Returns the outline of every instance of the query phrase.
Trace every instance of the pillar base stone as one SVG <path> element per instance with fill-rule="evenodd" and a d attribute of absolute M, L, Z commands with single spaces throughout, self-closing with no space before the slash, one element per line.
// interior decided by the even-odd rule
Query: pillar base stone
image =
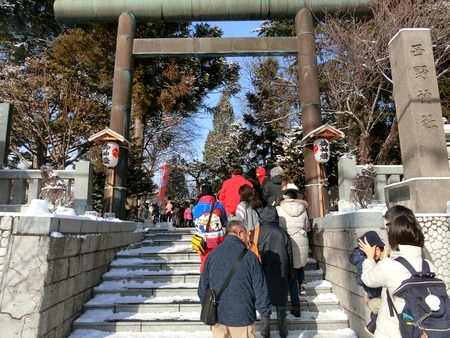
<path fill-rule="evenodd" d="M 414 211 L 414 213 L 446 213 L 447 211 L 446 201 L 450 199 L 449 193 L 450 189 L 450 177 L 438 177 L 434 178 L 428 177 L 420 177 L 407 180 L 386 186 L 385 189 L 386 203 L 388 208 L 394 205 L 402 205 Z"/>

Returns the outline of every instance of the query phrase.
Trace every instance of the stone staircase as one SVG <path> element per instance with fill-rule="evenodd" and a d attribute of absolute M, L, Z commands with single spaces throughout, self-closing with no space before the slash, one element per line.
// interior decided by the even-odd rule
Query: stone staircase
<path fill-rule="evenodd" d="M 199 256 L 191 249 L 190 242 L 194 229 L 157 228 L 149 229 L 142 247 L 119 252 L 103 277 L 103 282 L 94 289 L 94 297 L 84 305 L 84 312 L 73 324 L 73 331 L 69 338 L 93 338 L 108 337 L 112 338 L 139 337 L 163 338 L 176 337 L 212 337 L 210 328 L 199 320 L 200 306 L 197 294 L 197 288 L 199 277 Z M 331 284 L 323 279 L 323 272 L 317 268 L 316 260 L 309 259 L 305 271 L 307 283 L 307 295 L 301 297 L 301 318 L 296 318 L 289 313 L 287 318 L 289 333 L 289 337 L 323 337 L 356 338 L 355 334 L 348 326 L 348 319 L 344 312 L 339 309 L 339 302 L 331 290 Z M 275 308 L 271 318 L 271 338 L 279 337 L 276 322 L 276 313 Z M 259 322 L 256 323 L 259 337 Z"/>

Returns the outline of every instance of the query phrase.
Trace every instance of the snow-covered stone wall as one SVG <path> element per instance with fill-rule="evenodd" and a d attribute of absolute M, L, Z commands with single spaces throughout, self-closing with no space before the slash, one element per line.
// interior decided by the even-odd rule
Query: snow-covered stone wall
<path fill-rule="evenodd" d="M 136 223 L 130 222 L 95 220 L 80 217 L 36 216 L 14 216 L 7 214 L 0 217 L 0 229 L 1 233 L 0 250 L 0 325 L 3 337 L 43 337 L 66 337 L 70 334 L 71 324 L 81 313 L 83 304 L 91 298 L 93 288 L 100 283 L 101 277 L 107 270 L 116 253 L 134 244 L 142 243 L 143 233 L 135 232 Z"/>

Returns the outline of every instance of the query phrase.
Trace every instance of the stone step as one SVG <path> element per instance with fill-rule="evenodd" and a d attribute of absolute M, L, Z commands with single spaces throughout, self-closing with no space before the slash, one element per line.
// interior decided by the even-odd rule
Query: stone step
<path fill-rule="evenodd" d="M 118 293 L 122 296 L 140 296 L 147 297 L 156 296 L 171 296 L 175 294 L 184 297 L 188 296 L 193 297 L 197 296 L 198 283 L 159 283 L 147 280 L 142 282 L 138 282 L 131 280 L 122 280 L 120 281 L 107 281 L 103 282 L 98 286 L 94 288 L 94 295 Z M 331 293 L 331 283 L 324 280 L 317 280 L 307 284 L 306 293 L 309 296 L 315 296 L 327 293 Z"/>
<path fill-rule="evenodd" d="M 195 234 L 197 231 L 195 227 L 178 228 L 174 227 L 170 228 L 156 227 L 152 228 L 148 228 L 147 230 L 147 234 L 160 234 L 175 233 L 179 233 L 183 234 L 184 233 Z"/>
<path fill-rule="evenodd" d="M 187 332 L 181 331 L 177 332 L 171 331 L 153 332 L 149 333 L 145 332 L 105 332 L 97 330 L 92 330 L 78 329 L 73 332 L 68 338 L 102 338 L 106 337 L 111 338 L 212 338 L 212 334 L 211 331 L 203 331 Z M 324 330 L 289 330 L 288 338 L 358 338 L 353 330 L 346 328 L 332 331 Z M 273 338 L 280 338 L 277 330 L 272 330 L 270 337 Z M 257 338 L 261 338 L 258 332 Z"/>
<path fill-rule="evenodd" d="M 184 331 L 182 332 L 205 331 L 210 331 L 209 326 L 205 325 L 200 321 L 198 312 L 171 312 L 135 313 L 123 312 L 115 313 L 111 310 L 88 310 L 81 315 L 73 324 L 73 329 L 93 329 L 103 331 L 126 332 L 124 331 L 139 332 Z M 289 313 L 287 316 L 287 322 L 290 330 L 334 330 L 343 329 L 348 327 L 348 318 L 342 310 L 332 310 L 323 312 L 310 312 L 304 311 L 299 319 Z M 272 313 L 271 318 L 271 330 L 277 330 L 276 313 Z M 259 321 L 255 323 L 259 332 Z"/>
<path fill-rule="evenodd" d="M 175 270 L 164 269 L 158 270 L 148 270 L 144 265 L 142 269 L 112 268 L 108 272 L 104 274 L 102 280 L 105 281 L 116 281 L 125 280 L 129 281 L 132 280 L 141 283 L 145 281 L 151 280 L 155 282 L 189 283 L 198 283 L 200 278 L 200 274 L 198 265 L 193 264 L 189 266 L 184 264 L 185 269 L 178 269 L 178 266 L 175 266 Z M 312 281 L 321 279 L 323 276 L 323 270 L 305 270 L 305 279 L 307 283 Z"/>
<path fill-rule="evenodd" d="M 112 262 L 107 273 L 103 274 L 103 282 L 94 289 L 94 297 L 84 305 L 84 312 L 73 324 L 73 332 L 69 338 L 151 338 L 186 338 L 193 337 L 207 338 L 212 337 L 210 327 L 198 320 L 201 308 L 197 294 L 199 275 L 200 256 L 191 248 L 190 240 L 196 229 L 191 228 L 172 228 L 166 229 L 157 227 L 148 230 L 142 247 L 120 252 L 116 255 L 116 260 Z M 323 271 L 319 269 L 316 261 L 310 257 L 305 268 L 305 277 L 307 281 L 306 295 L 300 295 L 301 317 L 297 319 L 289 313 L 291 302 L 287 302 L 289 338 L 323 338 L 327 337 L 340 338 L 357 338 L 353 331 L 348 328 L 348 318 L 339 307 L 339 300 L 332 292 L 331 283 L 323 279 Z M 274 307 L 271 319 L 271 338 L 279 337 L 276 321 L 276 310 Z M 259 332 L 259 320 L 256 325 Z"/>
<path fill-rule="evenodd" d="M 167 261 L 163 260 L 155 261 L 143 259 L 119 259 L 114 262 L 110 265 L 110 271 L 127 269 L 129 271 L 143 270 L 148 271 L 173 270 L 187 271 L 191 270 L 195 270 L 199 271 L 200 259 L 192 260 L 177 260 Z"/>
<path fill-rule="evenodd" d="M 183 233 L 175 232 L 177 233 L 171 232 L 173 233 L 166 232 L 168 233 L 156 234 L 158 233 L 150 234 L 146 234 L 145 239 L 148 240 L 160 239 L 161 240 L 172 240 L 170 241 L 177 240 L 188 240 L 190 241 L 194 234 L 190 233 Z"/>
<path fill-rule="evenodd" d="M 102 278 L 103 281 L 119 281 L 123 280 L 130 281 L 134 281 L 138 283 L 142 283 L 146 281 L 151 280 L 157 283 L 193 283 L 198 284 L 200 278 L 200 274 L 197 267 L 195 270 L 188 271 L 174 270 L 166 270 L 154 271 L 154 273 L 151 271 L 145 271 L 140 274 L 136 274 L 137 271 L 131 271 L 122 269 L 114 270 L 110 272 L 105 273 Z M 124 275 L 123 271 L 129 271 L 128 275 Z M 118 271 L 117 275 L 113 274 Z"/>
<path fill-rule="evenodd" d="M 177 246 L 183 246 L 187 245 L 191 243 L 191 239 L 189 238 L 182 239 L 176 240 L 178 239 L 169 240 L 171 239 L 162 239 L 157 238 L 153 239 L 145 239 L 142 243 L 143 246 L 172 246 L 170 247 Z"/>
<path fill-rule="evenodd" d="M 111 267 L 124 267 L 132 265 L 155 265 L 167 263 L 200 263 L 200 256 L 188 245 L 181 246 L 173 247 L 168 246 L 164 247 L 154 246 L 156 247 L 149 246 L 127 251 L 123 251 L 116 254 L 116 260 L 111 263 Z M 304 270 L 317 270 L 317 261 L 309 257 Z"/>
<path fill-rule="evenodd" d="M 120 312 L 133 312 L 137 313 L 160 312 L 196 312 L 200 313 L 201 308 L 198 297 L 184 297 L 180 296 L 158 297 L 124 296 L 120 296 L 120 294 L 99 294 L 84 305 L 85 310 L 98 309 L 107 309 L 111 310 L 115 313 Z M 321 312 L 329 310 L 338 310 L 338 298 L 333 294 L 329 293 L 320 295 L 315 297 L 311 296 L 300 296 L 301 311 L 316 312 Z M 290 302 L 287 309 L 290 310 Z"/>
<path fill-rule="evenodd" d="M 122 251 L 117 253 L 116 256 L 117 259 L 124 258 L 138 258 L 148 260 L 154 260 L 159 262 L 163 260 L 168 261 L 187 260 L 200 261 L 199 255 L 193 250 L 190 244 L 186 244 L 175 247 L 165 246 L 157 246 L 153 247 L 151 246 L 143 247 L 132 250 Z"/>

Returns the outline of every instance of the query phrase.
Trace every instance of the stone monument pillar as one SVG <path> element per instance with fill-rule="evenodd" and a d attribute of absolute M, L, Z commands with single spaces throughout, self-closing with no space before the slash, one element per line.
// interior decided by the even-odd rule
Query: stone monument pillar
<path fill-rule="evenodd" d="M 389 50 L 394 90 L 394 96 L 399 133 L 404 175 L 404 181 L 386 186 L 385 193 L 388 206 L 400 204 L 412 209 L 416 213 L 446 213 L 446 203 L 450 198 L 450 171 L 443 124 L 442 119 L 442 114 L 429 29 L 401 29 L 389 43 Z"/>

